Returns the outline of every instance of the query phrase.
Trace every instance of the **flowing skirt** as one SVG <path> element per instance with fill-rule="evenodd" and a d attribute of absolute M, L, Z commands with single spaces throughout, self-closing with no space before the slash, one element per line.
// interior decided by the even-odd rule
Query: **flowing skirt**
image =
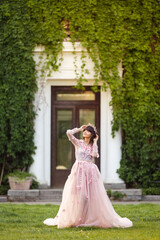
<path fill-rule="evenodd" d="M 116 213 L 106 193 L 100 173 L 98 167 L 93 163 L 85 161 L 76 161 L 73 165 L 71 172 L 64 186 L 62 197 L 62 201 L 58 212 L 55 218 L 50 218 L 46 219 L 43 223 L 47 225 L 53 226 L 57 225 L 58 228 L 62 228 L 76 226 L 74 227 L 85 226 L 95 226 L 103 228 L 121 227 L 123 228 L 132 227 L 132 222 L 126 217 L 122 218 Z"/>

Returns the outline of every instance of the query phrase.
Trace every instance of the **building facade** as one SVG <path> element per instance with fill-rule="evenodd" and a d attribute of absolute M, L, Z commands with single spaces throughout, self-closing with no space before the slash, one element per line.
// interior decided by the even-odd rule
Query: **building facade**
<path fill-rule="evenodd" d="M 34 162 L 29 170 L 36 175 L 37 179 L 41 185 L 49 187 L 62 187 L 74 162 L 74 150 L 71 143 L 68 140 L 65 133 L 68 128 L 78 127 L 83 124 L 91 123 L 96 125 L 99 135 L 99 146 L 100 158 L 95 160 L 96 163 L 100 170 L 102 177 L 104 183 L 113 184 L 119 184 L 123 183 L 116 172 L 120 165 L 121 153 L 121 131 L 119 130 L 113 139 L 111 135 L 112 108 L 108 105 L 111 99 L 111 94 L 109 88 L 105 91 L 102 90 L 101 85 L 99 85 L 99 93 L 92 92 L 90 87 L 93 85 L 94 79 L 94 64 L 86 53 L 86 67 L 90 72 L 85 76 L 88 81 L 84 83 L 86 90 L 83 92 L 73 88 L 76 84 L 76 76 L 74 63 L 75 59 L 73 53 L 73 45 L 69 42 L 64 42 L 64 46 L 62 54 L 64 58 L 57 72 L 52 71 L 50 76 L 40 77 L 40 65 L 37 69 L 37 79 L 39 88 L 35 100 L 35 107 L 37 114 L 35 121 L 35 143 L 37 147 L 34 157 Z M 77 70 L 80 74 L 81 68 L 81 46 L 78 42 L 76 44 Z M 40 54 L 43 53 L 43 47 L 36 47 L 34 51 L 34 57 L 37 64 L 38 64 Z M 122 67 L 118 65 L 119 75 L 122 76 Z"/>

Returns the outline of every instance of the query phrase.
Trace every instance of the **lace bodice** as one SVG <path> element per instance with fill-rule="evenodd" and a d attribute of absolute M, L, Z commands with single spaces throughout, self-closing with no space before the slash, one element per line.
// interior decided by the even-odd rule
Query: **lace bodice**
<path fill-rule="evenodd" d="M 77 161 L 85 161 L 94 162 L 94 158 L 97 157 L 97 158 L 99 157 L 98 148 L 97 144 L 95 143 L 92 145 L 88 145 L 84 140 L 80 140 L 75 137 L 74 134 L 80 131 L 79 130 L 78 128 L 77 128 L 75 128 L 71 130 L 67 130 L 66 134 L 67 134 L 69 140 L 74 144 L 75 148 L 75 156 Z"/>

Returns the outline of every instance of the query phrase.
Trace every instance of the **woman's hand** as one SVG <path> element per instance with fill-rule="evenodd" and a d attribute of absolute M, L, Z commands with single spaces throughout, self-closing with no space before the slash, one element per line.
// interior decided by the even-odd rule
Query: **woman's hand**
<path fill-rule="evenodd" d="M 82 125 L 79 129 L 81 131 L 83 131 L 86 127 L 86 125 Z"/>
<path fill-rule="evenodd" d="M 96 134 L 96 139 L 95 137 L 93 141 L 95 142 L 93 143 L 97 143 L 97 142 L 99 138 L 98 134 Z"/>

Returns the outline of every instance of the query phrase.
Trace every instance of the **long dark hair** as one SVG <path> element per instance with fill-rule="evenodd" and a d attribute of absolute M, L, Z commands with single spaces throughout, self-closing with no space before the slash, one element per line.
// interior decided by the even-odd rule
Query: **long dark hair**
<path fill-rule="evenodd" d="M 93 146 L 94 138 L 96 138 L 96 133 L 93 127 L 92 126 L 88 126 L 82 131 L 89 130 L 87 131 L 91 132 L 91 136 L 89 144 L 92 144 Z"/>

